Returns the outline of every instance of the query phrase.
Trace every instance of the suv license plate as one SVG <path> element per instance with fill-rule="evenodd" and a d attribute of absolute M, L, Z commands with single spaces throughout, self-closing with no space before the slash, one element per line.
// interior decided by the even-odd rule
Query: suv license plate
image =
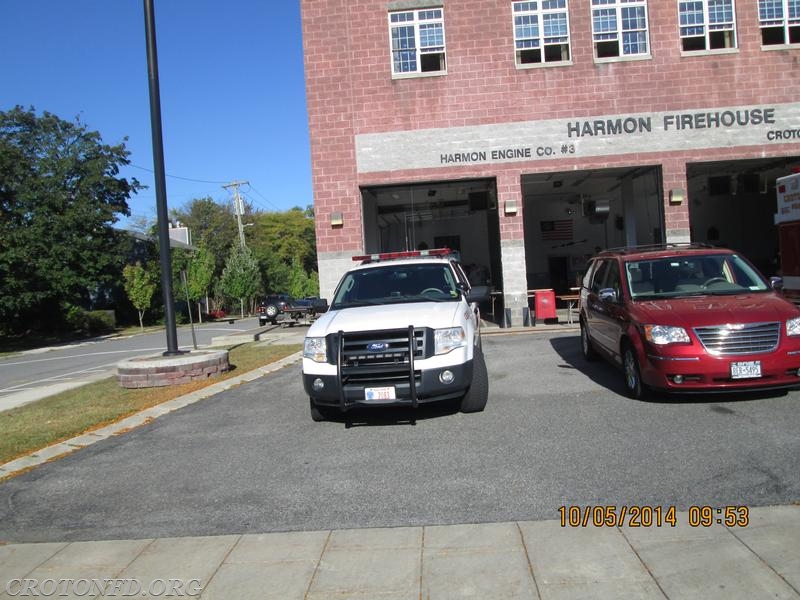
<path fill-rule="evenodd" d="M 380 400 L 392 400 L 396 399 L 395 390 L 395 386 L 389 386 L 385 387 L 364 388 L 365 400 L 369 401 Z"/>
<path fill-rule="evenodd" d="M 731 377 L 733 379 L 758 378 L 762 376 L 761 369 L 761 365 L 760 361 L 744 361 L 740 362 L 734 362 L 730 363 Z"/>

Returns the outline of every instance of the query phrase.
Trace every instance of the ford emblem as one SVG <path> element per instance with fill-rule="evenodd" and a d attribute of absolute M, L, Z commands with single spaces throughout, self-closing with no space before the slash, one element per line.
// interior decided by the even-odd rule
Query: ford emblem
<path fill-rule="evenodd" d="M 383 342 L 374 342 L 367 345 L 367 350 L 371 352 L 378 352 L 386 350 L 389 348 L 389 343 Z"/>

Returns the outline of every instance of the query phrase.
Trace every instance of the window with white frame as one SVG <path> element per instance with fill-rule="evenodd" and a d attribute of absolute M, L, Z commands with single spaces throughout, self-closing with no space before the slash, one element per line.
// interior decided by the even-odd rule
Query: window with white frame
<path fill-rule="evenodd" d="M 678 5 L 680 37 L 683 51 L 690 52 L 736 48 L 735 18 L 733 0 L 697 0 L 683 1 L 679 0 Z"/>
<path fill-rule="evenodd" d="M 649 36 L 647 20 L 647 5 L 646 0 L 592 0 L 592 27 L 595 55 L 597 59 L 620 57 L 643 57 L 649 55 Z"/>
<path fill-rule="evenodd" d="M 392 75 L 431 73 L 440 73 L 446 70 L 443 8 L 431 8 L 429 9 L 400 11 L 389 13 L 389 22 L 392 58 Z"/>
<path fill-rule="evenodd" d="M 565 63 L 570 60 L 570 44 L 567 0 L 539 0 L 535 1 L 512 1 L 512 7 L 516 61 L 517 65 Z"/>
<path fill-rule="evenodd" d="M 779 45 L 800 44 L 800 0 L 759 0 L 758 4 L 759 12 L 759 21 L 761 30 L 763 46 Z"/>

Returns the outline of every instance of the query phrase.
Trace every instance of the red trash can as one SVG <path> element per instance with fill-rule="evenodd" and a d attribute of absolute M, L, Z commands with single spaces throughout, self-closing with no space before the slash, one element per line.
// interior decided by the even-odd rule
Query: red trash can
<path fill-rule="evenodd" d="M 557 318 L 555 299 L 555 292 L 551 289 L 543 289 L 539 290 L 535 290 L 535 314 L 534 318 L 538 320 L 542 319 Z"/>

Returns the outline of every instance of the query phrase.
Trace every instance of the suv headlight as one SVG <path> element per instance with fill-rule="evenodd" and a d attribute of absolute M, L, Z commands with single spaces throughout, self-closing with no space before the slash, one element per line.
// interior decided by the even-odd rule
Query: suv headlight
<path fill-rule="evenodd" d="M 308 358 L 315 362 L 322 363 L 327 362 L 327 352 L 326 339 L 323 337 L 306 337 L 304 340 L 303 357 Z"/>
<path fill-rule="evenodd" d="M 435 329 L 435 355 L 445 354 L 455 349 L 465 345 L 466 337 L 465 333 L 462 327 L 453 327 L 455 328 L 439 329 Z"/>
<path fill-rule="evenodd" d="M 689 343 L 690 339 L 685 329 L 682 327 L 655 325 L 645 325 L 644 328 L 646 338 L 648 342 L 658 345 L 665 345 L 675 343 Z"/>
<path fill-rule="evenodd" d="M 795 317 L 797 318 L 789 319 L 786 323 L 786 330 L 787 336 L 793 336 L 800 335 L 800 317 Z"/>

